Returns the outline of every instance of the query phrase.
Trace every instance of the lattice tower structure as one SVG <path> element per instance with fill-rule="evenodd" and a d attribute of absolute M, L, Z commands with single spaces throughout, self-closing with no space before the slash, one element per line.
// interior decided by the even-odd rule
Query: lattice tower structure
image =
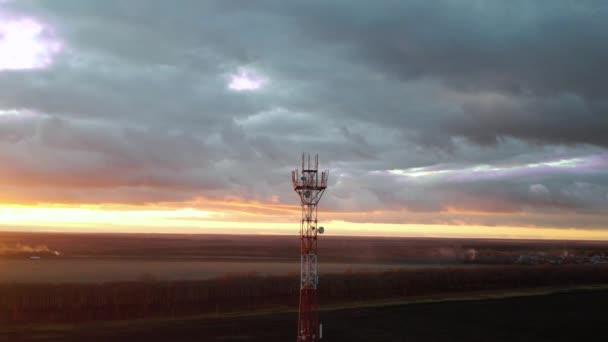
<path fill-rule="evenodd" d="M 312 161 L 310 155 L 302 154 L 301 170 L 296 169 L 292 173 L 293 188 L 300 197 L 301 207 L 300 240 L 301 241 L 300 290 L 297 342 L 317 342 L 322 336 L 322 326 L 319 325 L 317 291 L 318 287 L 317 252 L 317 242 L 318 234 L 323 234 L 323 227 L 318 227 L 317 212 L 318 204 L 326 188 L 329 174 L 328 170 L 318 172 L 318 154 Z"/>

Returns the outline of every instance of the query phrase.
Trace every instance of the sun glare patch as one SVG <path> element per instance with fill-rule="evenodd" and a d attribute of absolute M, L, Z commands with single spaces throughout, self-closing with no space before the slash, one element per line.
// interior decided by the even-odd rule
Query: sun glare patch
<path fill-rule="evenodd" d="M 0 109 L 0 120 L 4 121 L 5 120 L 22 120 L 35 119 L 48 118 L 51 117 L 47 114 L 38 112 L 33 110 L 23 109 Z"/>
<path fill-rule="evenodd" d="M 49 28 L 32 18 L 8 18 L 0 16 L 0 71 L 5 70 L 21 70 L 45 68 L 51 65 L 54 57 L 61 49 L 61 43 L 57 40 L 53 38 Z"/>
<path fill-rule="evenodd" d="M 252 70 L 245 68 L 239 68 L 236 74 L 230 74 L 230 81 L 227 88 L 237 91 L 251 91 L 259 89 L 267 83 L 267 79 L 258 73 Z"/>

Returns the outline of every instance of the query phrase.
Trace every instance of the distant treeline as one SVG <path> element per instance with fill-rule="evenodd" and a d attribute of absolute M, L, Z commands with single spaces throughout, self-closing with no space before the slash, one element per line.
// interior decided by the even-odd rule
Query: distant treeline
<path fill-rule="evenodd" d="M 297 308 L 299 285 L 297 276 L 263 276 L 249 274 L 240 276 L 227 276 L 207 281 L 157 281 L 145 278 L 141 281 L 97 284 L 0 284 L 0 322 L 24 323 L 41 322 L 75 322 L 91 320 L 105 320 L 179 316 L 198 314 L 220 314 L 232 312 L 282 308 Z M 319 298 L 322 305 L 447 293 L 486 290 L 511 289 L 547 286 L 608 283 L 608 265 L 570 265 L 556 266 L 541 265 L 528 267 L 504 266 L 459 267 L 398 270 L 379 273 L 356 273 L 325 275 L 320 280 Z"/>

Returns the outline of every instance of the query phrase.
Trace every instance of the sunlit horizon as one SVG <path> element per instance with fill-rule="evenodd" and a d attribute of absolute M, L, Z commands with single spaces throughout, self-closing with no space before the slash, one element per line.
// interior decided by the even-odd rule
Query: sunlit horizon
<path fill-rule="evenodd" d="M 42 206 L 4 205 L 0 207 L 0 231 L 21 232 L 105 233 L 195 234 L 282 235 L 296 235 L 299 228 L 298 215 L 284 216 L 278 222 L 223 220 L 223 213 L 192 208 L 118 207 L 101 209 L 94 205 L 74 206 L 59 205 L 48 207 Z M 327 236 L 351 236 L 451 238 L 573 240 L 608 240 L 608 233 L 600 230 L 569 228 L 498 226 L 431 224 L 363 223 L 330 219 L 319 221 L 326 228 Z M 321 217 L 325 214 L 320 210 Z"/>

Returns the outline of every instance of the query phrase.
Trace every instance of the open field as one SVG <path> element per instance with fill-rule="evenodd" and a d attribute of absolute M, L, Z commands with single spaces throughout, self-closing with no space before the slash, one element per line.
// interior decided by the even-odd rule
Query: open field
<path fill-rule="evenodd" d="M 250 260 L 237 261 L 175 260 L 102 259 L 90 258 L 81 259 L 59 258 L 34 260 L 26 259 L 0 259 L 0 283 L 13 282 L 42 283 L 68 283 L 107 282 L 149 280 L 201 280 L 233 275 L 244 274 L 254 272 L 260 275 L 286 275 L 298 273 L 300 264 L 292 261 Z M 325 273 L 364 272 L 379 272 L 398 269 L 423 268 L 434 266 L 423 264 L 395 264 L 339 262 L 326 262 L 319 266 L 320 272 Z M 434 265 L 435 268 L 443 265 Z"/>
<path fill-rule="evenodd" d="M 184 260 L 189 259 L 234 260 L 241 261 L 245 258 L 251 260 L 270 259 L 274 261 L 297 261 L 299 257 L 299 240 L 294 230 L 294 235 L 284 236 L 257 235 L 253 236 L 237 235 L 189 235 L 167 234 L 108 234 L 34 233 L 0 232 L 0 258 L 40 255 L 49 257 L 56 256 L 75 258 L 102 258 L 173 259 Z M 517 255 L 528 253 L 583 255 L 593 253 L 608 253 L 608 241 L 572 241 L 526 240 L 469 239 L 423 238 L 353 237 L 323 236 L 319 240 L 319 254 L 324 262 L 407 263 L 463 263 L 474 253 L 477 262 L 486 255 L 490 260 L 493 255 L 497 262 L 509 255 Z"/>
<path fill-rule="evenodd" d="M 92 283 L 143 280 L 141 279 L 166 281 L 211 279 L 222 276 L 255 273 L 262 275 L 286 275 L 299 273 L 299 240 L 294 236 L 186 235 L 132 234 L 88 234 L 0 232 L 0 283 L 12 282 L 43 283 Z M 513 264 L 520 255 L 544 257 L 566 255 L 577 256 L 608 255 L 608 242 L 587 242 L 515 240 L 480 240 L 409 238 L 368 238 L 323 236 L 319 243 L 320 274 L 352 272 L 382 272 L 390 270 L 452 266 L 456 265 Z"/>
<path fill-rule="evenodd" d="M 154 341 L 273 341 L 293 339 L 299 288 L 298 239 L 292 236 L 270 236 L 67 234 L 0 233 L 0 323 L 0 337 L 12 341 L 131 341 L 135 340 Z M 608 255 L 607 242 L 360 238 L 324 237 L 320 244 L 320 282 L 319 295 L 326 336 L 333 341 L 355 341 L 362 335 L 365 341 L 401 341 L 405 339 L 428 341 L 546 341 L 572 336 L 575 330 L 596 331 L 587 327 L 587 319 L 599 323 L 599 301 L 608 301 L 608 291 L 580 292 L 531 298 L 495 299 L 500 297 L 547 288 L 572 288 L 580 285 L 602 287 L 608 286 L 608 264 L 588 262 L 590 257 Z M 565 256 L 578 262 L 561 264 L 548 263 L 522 264 L 515 262 L 522 255 L 540 260 Z M 428 301 L 471 298 L 495 298 L 485 301 L 449 302 Z M 556 318 L 556 308 L 563 301 L 562 315 Z"/>
<path fill-rule="evenodd" d="M 578 290 L 569 292 L 538 295 L 515 296 L 500 299 L 466 300 L 455 299 L 433 303 L 424 302 L 399 305 L 380 306 L 325 310 L 319 314 L 324 326 L 324 336 L 327 341 L 431 341 L 437 342 L 458 341 L 472 342 L 493 341 L 501 342 L 524 341 L 544 342 L 587 340 L 603 340 L 608 319 L 604 313 L 608 297 L 608 290 Z M 196 317 L 180 319 L 162 319 L 92 323 L 75 325 L 67 324 L 0 327 L 0 340 L 17 341 L 133 341 L 286 341 L 294 339 L 296 312 L 271 313 L 269 314 L 217 317 Z"/>
<path fill-rule="evenodd" d="M 169 281 L 184 280 L 203 280 L 229 275 L 256 273 L 260 275 L 286 275 L 299 273 L 299 240 L 293 236 L 186 235 L 124 234 L 0 233 L 0 282 L 55 283 L 92 283 L 142 280 L 140 279 Z M 353 238 L 323 237 L 320 247 L 320 259 L 319 270 L 322 274 L 352 272 L 379 272 L 398 269 L 463 265 L 462 241 L 434 239 L 419 239 Z"/>

